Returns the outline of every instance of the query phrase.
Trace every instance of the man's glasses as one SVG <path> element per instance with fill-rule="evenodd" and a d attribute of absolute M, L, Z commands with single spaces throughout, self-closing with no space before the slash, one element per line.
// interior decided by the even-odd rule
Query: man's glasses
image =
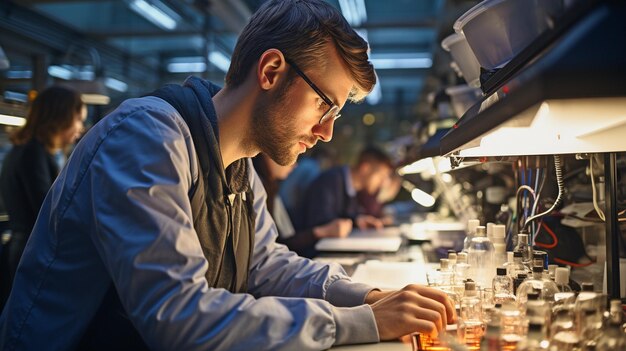
<path fill-rule="evenodd" d="M 319 121 L 320 125 L 324 123 L 329 120 L 335 120 L 341 117 L 340 108 L 317 87 L 292 61 L 286 60 L 293 68 L 298 75 L 315 91 L 318 95 L 329 107 L 329 108 L 322 116 Z"/>

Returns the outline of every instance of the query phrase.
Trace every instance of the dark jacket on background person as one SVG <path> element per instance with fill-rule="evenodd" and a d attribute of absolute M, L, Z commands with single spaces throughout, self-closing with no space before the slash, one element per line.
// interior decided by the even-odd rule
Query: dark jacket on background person
<path fill-rule="evenodd" d="M 48 191 L 59 173 L 59 169 L 54 157 L 39 140 L 33 138 L 24 145 L 15 145 L 7 155 L 3 163 L 0 178 L 0 191 L 9 216 L 9 228 L 12 232 L 12 236 L 7 248 L 7 261 L 12 279 L 29 236 L 34 226 L 39 211 Z"/>
<path fill-rule="evenodd" d="M 10 219 L 9 228 L 15 232 L 30 234 L 42 204 L 47 193 L 60 171 L 53 155 L 48 152 L 43 144 L 34 137 L 28 142 L 23 145 L 15 145 L 7 155 L 3 163 L 0 178 L 0 190 Z"/>
<path fill-rule="evenodd" d="M 313 227 L 302 229 L 296 231 L 293 227 L 293 222 L 289 217 L 289 213 L 287 213 L 286 208 L 279 194 L 279 181 L 271 179 L 267 166 L 263 160 L 261 155 L 253 158 L 253 163 L 267 193 L 267 208 L 274 218 L 279 234 L 277 242 L 284 244 L 291 250 L 305 257 L 312 257 L 311 249 L 318 240 L 313 233 Z M 292 225 L 291 228 L 282 228 L 277 220 L 277 215 L 290 220 Z M 277 211 L 282 211 L 286 213 L 277 214 Z M 277 205 L 282 205 L 282 208 L 277 208 Z M 288 230 L 291 232 L 286 232 Z"/>
<path fill-rule="evenodd" d="M 298 228 L 312 227 L 325 224 L 337 218 L 343 218 L 355 220 L 358 214 L 359 207 L 354 188 L 351 188 L 350 169 L 346 166 L 330 168 L 324 172 L 310 184 L 302 201 L 303 219 Z"/>

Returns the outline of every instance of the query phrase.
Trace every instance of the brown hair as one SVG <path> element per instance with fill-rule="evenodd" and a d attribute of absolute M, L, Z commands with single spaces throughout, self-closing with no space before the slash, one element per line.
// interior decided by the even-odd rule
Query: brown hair
<path fill-rule="evenodd" d="M 75 121 L 76 117 L 76 113 L 80 113 L 83 105 L 80 94 L 75 91 L 65 87 L 57 86 L 52 86 L 42 91 L 34 100 L 27 116 L 26 123 L 23 127 L 10 136 L 13 144 L 18 145 L 24 144 L 35 138 L 47 146 L 52 146 L 52 138 L 61 132 L 70 128 Z"/>
<path fill-rule="evenodd" d="M 370 163 L 370 164 L 374 163 L 386 166 L 393 170 L 394 168 L 392 161 L 388 154 L 387 154 L 382 150 L 374 146 L 368 146 L 362 150 L 359 155 L 357 161 L 356 165 L 358 166 L 366 163 Z"/>
<path fill-rule="evenodd" d="M 253 16 L 240 35 L 235 48 L 226 80 L 227 86 L 236 87 L 242 83 L 255 63 L 266 50 L 273 48 L 280 50 L 286 58 L 290 59 L 304 71 L 325 63 L 325 45 L 332 42 L 340 56 L 345 62 L 356 85 L 352 89 L 349 99 L 353 101 L 362 100 L 372 89 L 376 82 L 376 78 L 372 64 L 368 61 L 368 45 L 347 22 L 337 9 L 322 0 L 270 0 L 263 4 Z"/>

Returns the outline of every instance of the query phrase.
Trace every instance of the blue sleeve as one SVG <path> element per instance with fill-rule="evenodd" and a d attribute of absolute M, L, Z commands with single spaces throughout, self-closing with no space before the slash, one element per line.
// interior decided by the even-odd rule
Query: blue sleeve
<path fill-rule="evenodd" d="M 295 288 L 290 286 L 299 276 L 297 269 L 307 266 L 273 242 L 273 232 L 267 231 L 257 237 L 253 266 L 250 273 L 254 294 L 234 294 L 222 289 L 211 288 L 204 277 L 207 265 L 193 227 L 189 194 L 197 175 L 193 160 L 195 156 L 188 130 L 179 116 L 172 117 L 173 111 L 156 109 L 155 104 L 148 110 L 139 110 L 122 121 L 103 143 L 94 158 L 88 175 L 98 229 L 92 236 L 94 244 L 118 292 L 121 301 L 131 320 L 150 348 L 157 350 L 316 350 L 330 348 L 333 344 L 370 342 L 378 340 L 373 314 L 369 306 L 337 307 L 321 299 L 290 298 L 266 296 L 273 292 L 283 292 L 282 296 L 323 296 L 324 284 L 335 285 L 323 278 L 325 272 L 303 273 L 301 280 L 317 275 L 318 279 L 309 285 L 295 283 Z M 262 209 L 258 228 L 273 224 Z M 339 292 L 348 283 L 335 283 Z M 307 271 L 321 271 L 312 265 Z M 281 264 L 291 269 L 276 269 Z M 332 290 L 327 286 L 327 300 Z"/>

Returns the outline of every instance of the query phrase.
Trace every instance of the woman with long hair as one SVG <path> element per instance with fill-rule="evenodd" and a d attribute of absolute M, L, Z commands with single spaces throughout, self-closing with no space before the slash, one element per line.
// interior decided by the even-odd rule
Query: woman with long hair
<path fill-rule="evenodd" d="M 75 142 L 80 135 L 86 115 L 86 108 L 79 93 L 66 87 L 52 86 L 42 91 L 34 100 L 31 106 L 24 126 L 11 135 L 13 147 L 4 160 L 0 177 L 0 191 L 9 216 L 9 229 L 13 232 L 7 248 L 9 271 L 14 274 L 27 241 L 47 192 L 59 173 L 60 167 L 54 156 L 66 150 L 68 146 Z"/>

